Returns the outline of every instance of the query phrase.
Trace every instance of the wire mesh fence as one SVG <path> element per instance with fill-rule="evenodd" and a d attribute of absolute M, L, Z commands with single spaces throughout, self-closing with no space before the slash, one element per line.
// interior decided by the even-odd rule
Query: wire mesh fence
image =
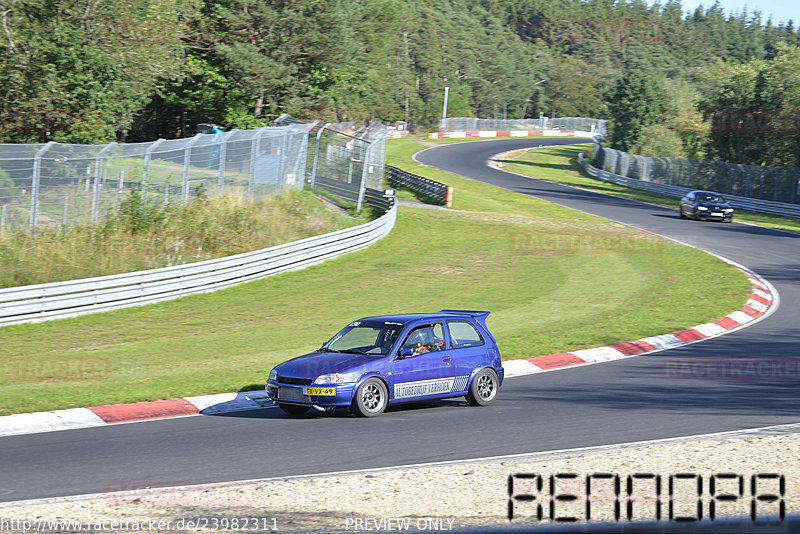
<path fill-rule="evenodd" d="M 607 121 L 599 119 L 572 117 L 560 118 L 543 117 L 536 119 L 490 119 L 468 118 L 445 118 L 440 121 L 439 132 L 472 131 L 518 131 L 549 130 L 582 131 L 594 133 L 598 135 L 605 136 L 607 132 Z"/>
<path fill-rule="evenodd" d="M 647 181 L 696 189 L 710 190 L 725 194 L 784 203 L 800 203 L 800 167 L 766 167 L 707 160 L 694 160 L 675 158 L 662 158 L 639 156 L 604 147 L 596 141 L 593 156 L 595 166 L 615 174 Z"/>
<path fill-rule="evenodd" d="M 363 202 L 366 189 L 381 190 L 384 184 L 385 146 L 386 140 L 392 132 L 382 124 L 377 122 L 359 126 L 355 123 L 346 123 L 326 124 L 316 128 L 312 132 L 311 148 L 308 155 L 309 159 L 307 185 L 313 189 L 323 189 L 346 201 L 355 203 L 360 211 Z"/>
<path fill-rule="evenodd" d="M 202 191 L 206 195 L 240 194 L 251 200 L 273 195 L 287 188 L 315 187 L 316 176 L 344 184 L 356 193 L 344 199 L 362 206 L 365 188 L 383 189 L 385 142 L 391 132 L 378 122 L 360 125 L 353 123 L 326 124 L 304 123 L 285 114 L 276 122 L 276 126 L 216 133 L 202 133 L 190 138 L 128 144 L 84 145 L 51 142 L 44 144 L 0 144 L 0 232 L 27 228 L 64 226 L 97 222 L 111 210 L 118 210 L 125 195 L 132 190 L 140 191 L 143 203 L 185 203 Z"/>
<path fill-rule="evenodd" d="M 82 145 L 51 142 L 44 144 L 0 144 L 0 231 L 98 222 L 110 210 L 118 210 L 123 198 L 129 190 L 139 190 L 144 203 L 186 202 L 201 191 L 208 194 L 239 193 L 252 200 L 275 194 L 286 188 L 303 188 L 309 132 L 315 124 L 290 124 L 282 127 L 267 127 L 210 134 L 198 134 L 191 138 L 127 144 Z"/>

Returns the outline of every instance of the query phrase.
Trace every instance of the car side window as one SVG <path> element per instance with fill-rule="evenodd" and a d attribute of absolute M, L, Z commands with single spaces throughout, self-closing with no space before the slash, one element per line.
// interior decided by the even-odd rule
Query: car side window
<path fill-rule="evenodd" d="M 413 356 L 424 353 L 434 351 L 444 350 L 445 346 L 444 341 L 444 329 L 442 323 L 433 323 L 418 326 L 411 330 L 405 340 L 402 346 L 403 348 L 410 347 L 414 350 Z"/>
<path fill-rule="evenodd" d="M 484 341 L 482 337 L 475 327 L 470 323 L 466 321 L 448 321 L 448 326 L 450 334 L 450 338 L 451 348 L 459 348 L 483 345 Z"/>

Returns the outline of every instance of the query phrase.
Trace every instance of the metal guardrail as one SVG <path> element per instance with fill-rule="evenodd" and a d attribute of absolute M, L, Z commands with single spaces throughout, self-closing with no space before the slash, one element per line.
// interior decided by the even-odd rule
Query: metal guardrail
<path fill-rule="evenodd" d="M 452 195 L 452 190 L 444 184 L 422 177 L 407 172 L 392 166 L 387 166 L 387 179 L 389 183 L 402 186 L 427 196 L 440 204 L 447 204 L 449 199 Z"/>
<path fill-rule="evenodd" d="M 39 321 L 69 317 L 173 299 L 185 295 L 208 292 L 284 272 L 296 270 L 369 246 L 388 234 L 396 220 L 396 206 L 390 201 L 388 211 L 376 220 L 354 227 L 260 250 L 222 258 L 158 269 L 84 279 L 0 289 L 0 325 Z"/>
<path fill-rule="evenodd" d="M 602 180 L 624 186 L 680 198 L 688 192 L 695 189 L 691 188 L 653 182 L 622 176 L 594 167 L 585 160 L 582 152 L 578 156 L 578 161 L 587 173 Z M 794 217 L 800 217 L 800 205 L 769 201 L 725 194 L 724 198 L 735 208 L 739 208 L 757 212 Z"/>

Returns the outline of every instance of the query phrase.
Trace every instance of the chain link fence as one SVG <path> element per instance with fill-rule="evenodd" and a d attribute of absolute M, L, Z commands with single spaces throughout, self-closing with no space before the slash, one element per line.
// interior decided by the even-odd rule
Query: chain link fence
<path fill-rule="evenodd" d="M 707 160 L 694 160 L 675 158 L 662 158 L 639 156 L 604 147 L 597 141 L 594 147 L 593 159 L 595 166 L 614 174 L 646 181 L 696 189 L 711 190 L 724 194 L 785 203 L 800 203 L 800 167 L 766 167 Z"/>
<path fill-rule="evenodd" d="M 359 211 L 362 207 L 367 190 L 379 191 L 383 189 L 386 145 L 386 139 L 393 133 L 381 123 L 374 122 L 363 125 L 348 123 L 325 124 L 312 130 L 307 179 L 307 184 L 310 188 L 325 190 L 343 200 L 354 203 Z"/>
<path fill-rule="evenodd" d="M 583 131 L 594 133 L 605 136 L 607 132 L 607 121 L 598 119 L 572 117 L 560 118 L 554 118 L 542 117 L 538 119 L 516 119 L 512 120 L 468 118 L 447 118 L 440 120 L 439 132 L 482 131 L 517 131 L 550 130 Z"/>
<path fill-rule="evenodd" d="M 145 203 L 187 202 L 201 190 L 208 194 L 239 193 L 251 200 L 275 194 L 286 188 L 303 188 L 309 135 L 315 124 L 290 124 L 282 127 L 267 127 L 210 134 L 198 134 L 191 138 L 127 144 L 83 145 L 51 142 L 44 144 L 0 144 L 0 232 L 26 228 L 62 226 L 97 222 L 110 210 L 118 210 L 127 191 L 139 190 Z"/>

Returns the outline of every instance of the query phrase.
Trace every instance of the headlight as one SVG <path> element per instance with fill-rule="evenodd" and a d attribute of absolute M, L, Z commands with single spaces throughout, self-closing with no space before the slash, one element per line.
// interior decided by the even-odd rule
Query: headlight
<path fill-rule="evenodd" d="M 277 373 L 274 369 L 270 371 L 268 380 L 271 381 L 277 381 Z"/>
<path fill-rule="evenodd" d="M 704 206 L 698 206 L 697 210 L 708 210 L 708 208 Z"/>
<path fill-rule="evenodd" d="M 360 375 L 360 373 L 332 373 L 318 376 L 314 382 L 316 384 L 340 384 L 352 382 L 356 381 Z"/>

